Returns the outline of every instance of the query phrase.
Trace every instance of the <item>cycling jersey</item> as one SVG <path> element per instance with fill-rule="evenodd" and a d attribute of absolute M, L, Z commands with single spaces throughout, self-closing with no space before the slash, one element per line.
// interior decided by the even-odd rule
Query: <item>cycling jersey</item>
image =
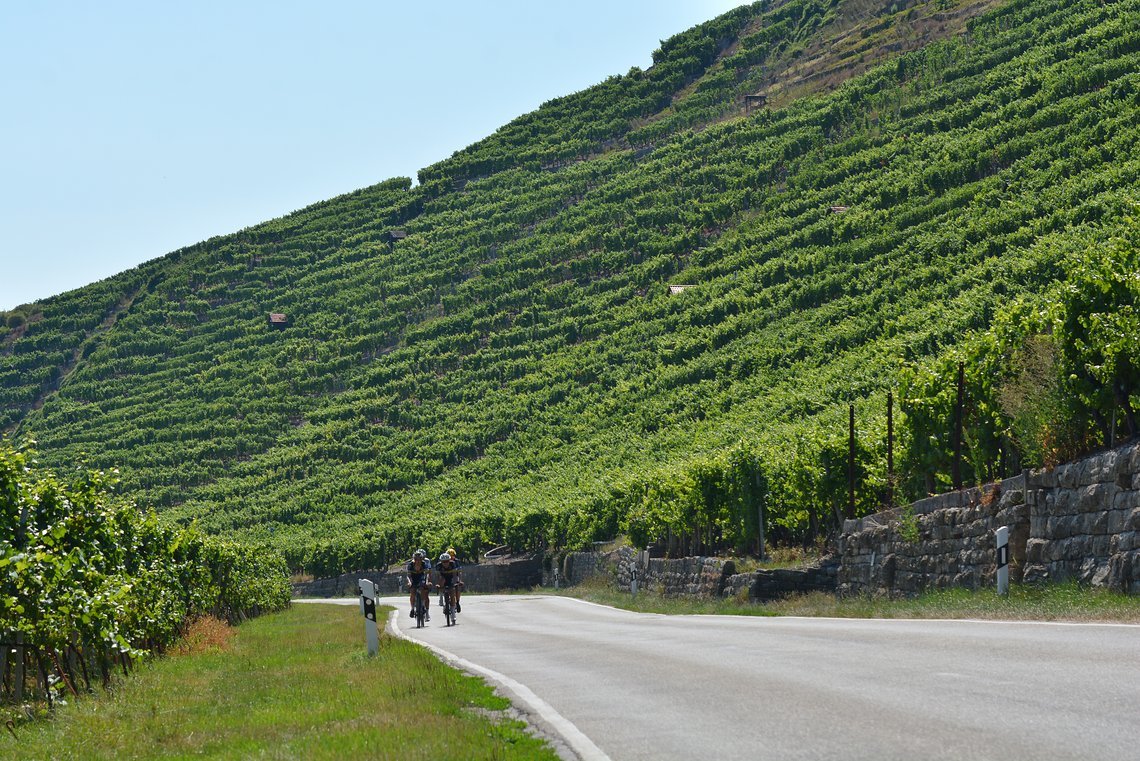
<path fill-rule="evenodd" d="M 443 586 L 453 586 L 458 580 L 460 569 L 459 563 L 455 561 L 448 563 L 440 563 L 436 569 L 440 576 Z"/>
<path fill-rule="evenodd" d="M 415 570 L 415 560 L 409 561 L 406 566 L 406 572 L 414 587 L 425 583 L 428 575 L 432 568 L 430 561 L 425 559 L 422 563 L 420 571 Z"/>

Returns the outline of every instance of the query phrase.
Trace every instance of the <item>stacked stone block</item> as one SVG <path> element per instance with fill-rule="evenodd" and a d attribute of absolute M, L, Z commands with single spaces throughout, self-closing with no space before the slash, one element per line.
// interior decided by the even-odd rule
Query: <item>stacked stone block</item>
<path fill-rule="evenodd" d="M 835 593 L 839 566 L 838 561 L 832 559 L 824 562 L 817 566 L 797 569 L 785 569 L 763 570 L 731 575 L 726 580 L 722 595 L 755 601 L 768 601 L 811 592 Z"/>
<path fill-rule="evenodd" d="M 1010 528 L 1011 581 L 1024 583 L 1077 581 L 1081 583 L 1136 594 L 1140 593 L 1140 444 L 1132 444 L 1051 469 L 1038 470 L 992 485 L 939 495 L 914 503 L 909 510 L 897 509 L 846 523 L 839 542 L 841 565 L 838 582 L 840 595 L 868 594 L 911 595 L 929 588 L 963 587 L 974 588 L 993 585 L 996 568 L 994 530 L 1003 526 Z"/>
<path fill-rule="evenodd" d="M 1057 581 L 1076 580 L 1081 583 L 1135 594 L 1140 593 L 1140 445 L 1131 445 L 1106 452 L 1050 470 L 1033 472 L 1029 477 L 1030 536 L 1027 546 L 1026 581 Z"/>
<path fill-rule="evenodd" d="M 296 582 L 292 584 L 292 596 L 307 598 L 326 598 L 358 596 L 358 581 L 362 579 L 369 579 L 378 582 L 386 576 L 387 572 L 382 569 L 369 569 L 332 577 L 303 582 Z"/>
<path fill-rule="evenodd" d="M 1024 549 L 1029 527 L 1029 516 L 1024 497 L 1024 478 L 1019 476 L 991 485 L 930 497 L 905 508 L 846 522 L 839 541 L 840 569 L 838 575 L 839 595 L 882 594 L 890 596 L 913 595 L 925 590 L 954 587 L 978 588 L 993 584 L 996 572 L 996 551 L 993 532 L 1000 526 L 1009 527 L 1011 536 L 1011 579 L 1018 580 L 1024 557 Z"/>
<path fill-rule="evenodd" d="M 720 596 L 728 577 L 735 573 L 735 563 L 730 560 L 708 557 L 691 557 L 675 559 L 653 558 L 641 569 L 637 563 L 619 565 L 618 586 L 622 589 L 629 589 L 633 573 L 637 573 L 639 589 L 668 596 L 700 596 L 713 597 Z"/>
<path fill-rule="evenodd" d="M 562 558 L 559 567 L 559 582 L 574 586 L 598 575 L 614 575 L 623 564 L 633 563 L 634 551 L 630 548 L 624 546 L 612 552 L 568 552 Z M 554 578 L 552 573 L 546 572 L 543 578 L 543 585 L 554 586 Z"/>
<path fill-rule="evenodd" d="M 633 579 L 637 580 L 639 590 L 670 596 L 743 597 L 754 600 L 771 600 L 797 593 L 820 591 L 835 593 L 838 561 L 826 562 L 815 568 L 767 570 L 736 574 L 734 561 L 710 557 L 693 557 L 673 559 L 651 558 L 626 546 L 610 553 L 568 553 L 562 561 L 562 579 L 571 585 L 595 576 L 604 575 L 612 578 L 616 588 L 622 591 L 631 591 Z"/>

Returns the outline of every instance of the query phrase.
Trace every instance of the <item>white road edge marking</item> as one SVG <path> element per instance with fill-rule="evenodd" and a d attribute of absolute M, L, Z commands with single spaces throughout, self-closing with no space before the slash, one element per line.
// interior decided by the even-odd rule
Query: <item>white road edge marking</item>
<path fill-rule="evenodd" d="M 411 637 L 401 631 L 398 625 L 398 611 L 394 610 L 389 614 L 388 629 L 393 635 L 428 649 L 445 661 L 466 671 L 478 674 L 496 682 L 543 719 L 583 761 L 613 761 L 572 723 L 523 684 L 501 673 L 466 660 L 435 645 Z"/>

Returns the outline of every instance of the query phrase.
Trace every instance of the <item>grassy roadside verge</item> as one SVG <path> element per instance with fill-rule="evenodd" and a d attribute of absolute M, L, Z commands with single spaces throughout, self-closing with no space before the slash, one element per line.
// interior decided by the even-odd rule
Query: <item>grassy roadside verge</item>
<path fill-rule="evenodd" d="M 482 681 L 448 668 L 427 650 L 384 635 L 378 657 L 368 658 L 364 651 L 363 627 L 356 607 L 295 604 L 289 611 L 256 619 L 228 632 L 208 633 L 179 652 L 144 665 L 111 694 L 84 698 L 60 709 L 53 719 L 17 727 L 17 740 L 6 730 L 0 738 L 0 758 L 45 759 L 139 759 L 200 757 L 222 759 L 462 758 L 467 759 L 557 759 L 552 749 L 526 733 L 522 723 L 494 714 L 507 708 L 508 701 L 495 695 Z"/>
<path fill-rule="evenodd" d="M 1032 587 L 1012 586 L 1009 597 L 1000 597 L 992 590 L 973 591 L 960 589 L 933 591 L 912 599 L 895 600 L 861 597 L 840 600 L 831 595 L 818 593 L 767 603 L 746 602 L 729 599 L 680 598 L 642 592 L 635 597 L 615 590 L 608 582 L 588 582 L 556 593 L 633 611 L 681 615 L 696 614 L 865 618 L 979 619 L 986 620 L 1125 623 L 1140 624 L 1140 598 L 1106 591 L 1084 588 L 1073 584 Z"/>

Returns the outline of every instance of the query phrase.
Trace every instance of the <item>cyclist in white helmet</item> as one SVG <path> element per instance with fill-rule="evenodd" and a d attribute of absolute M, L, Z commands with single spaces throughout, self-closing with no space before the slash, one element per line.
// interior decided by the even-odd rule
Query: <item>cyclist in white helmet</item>
<path fill-rule="evenodd" d="M 417 549 L 406 566 L 407 581 L 410 593 L 409 601 L 411 606 L 410 617 L 415 618 L 415 594 L 420 593 L 426 613 L 430 606 L 430 596 L 428 592 L 430 585 L 429 577 L 432 566 L 426 555 L 426 551 L 422 549 Z M 424 616 L 426 620 L 430 620 L 430 613 Z"/>
<path fill-rule="evenodd" d="M 460 568 L 458 562 L 449 553 L 445 552 L 440 555 L 435 569 L 439 578 L 438 585 L 444 595 L 450 594 L 455 603 L 456 612 L 461 611 L 458 600 L 460 583 Z"/>

